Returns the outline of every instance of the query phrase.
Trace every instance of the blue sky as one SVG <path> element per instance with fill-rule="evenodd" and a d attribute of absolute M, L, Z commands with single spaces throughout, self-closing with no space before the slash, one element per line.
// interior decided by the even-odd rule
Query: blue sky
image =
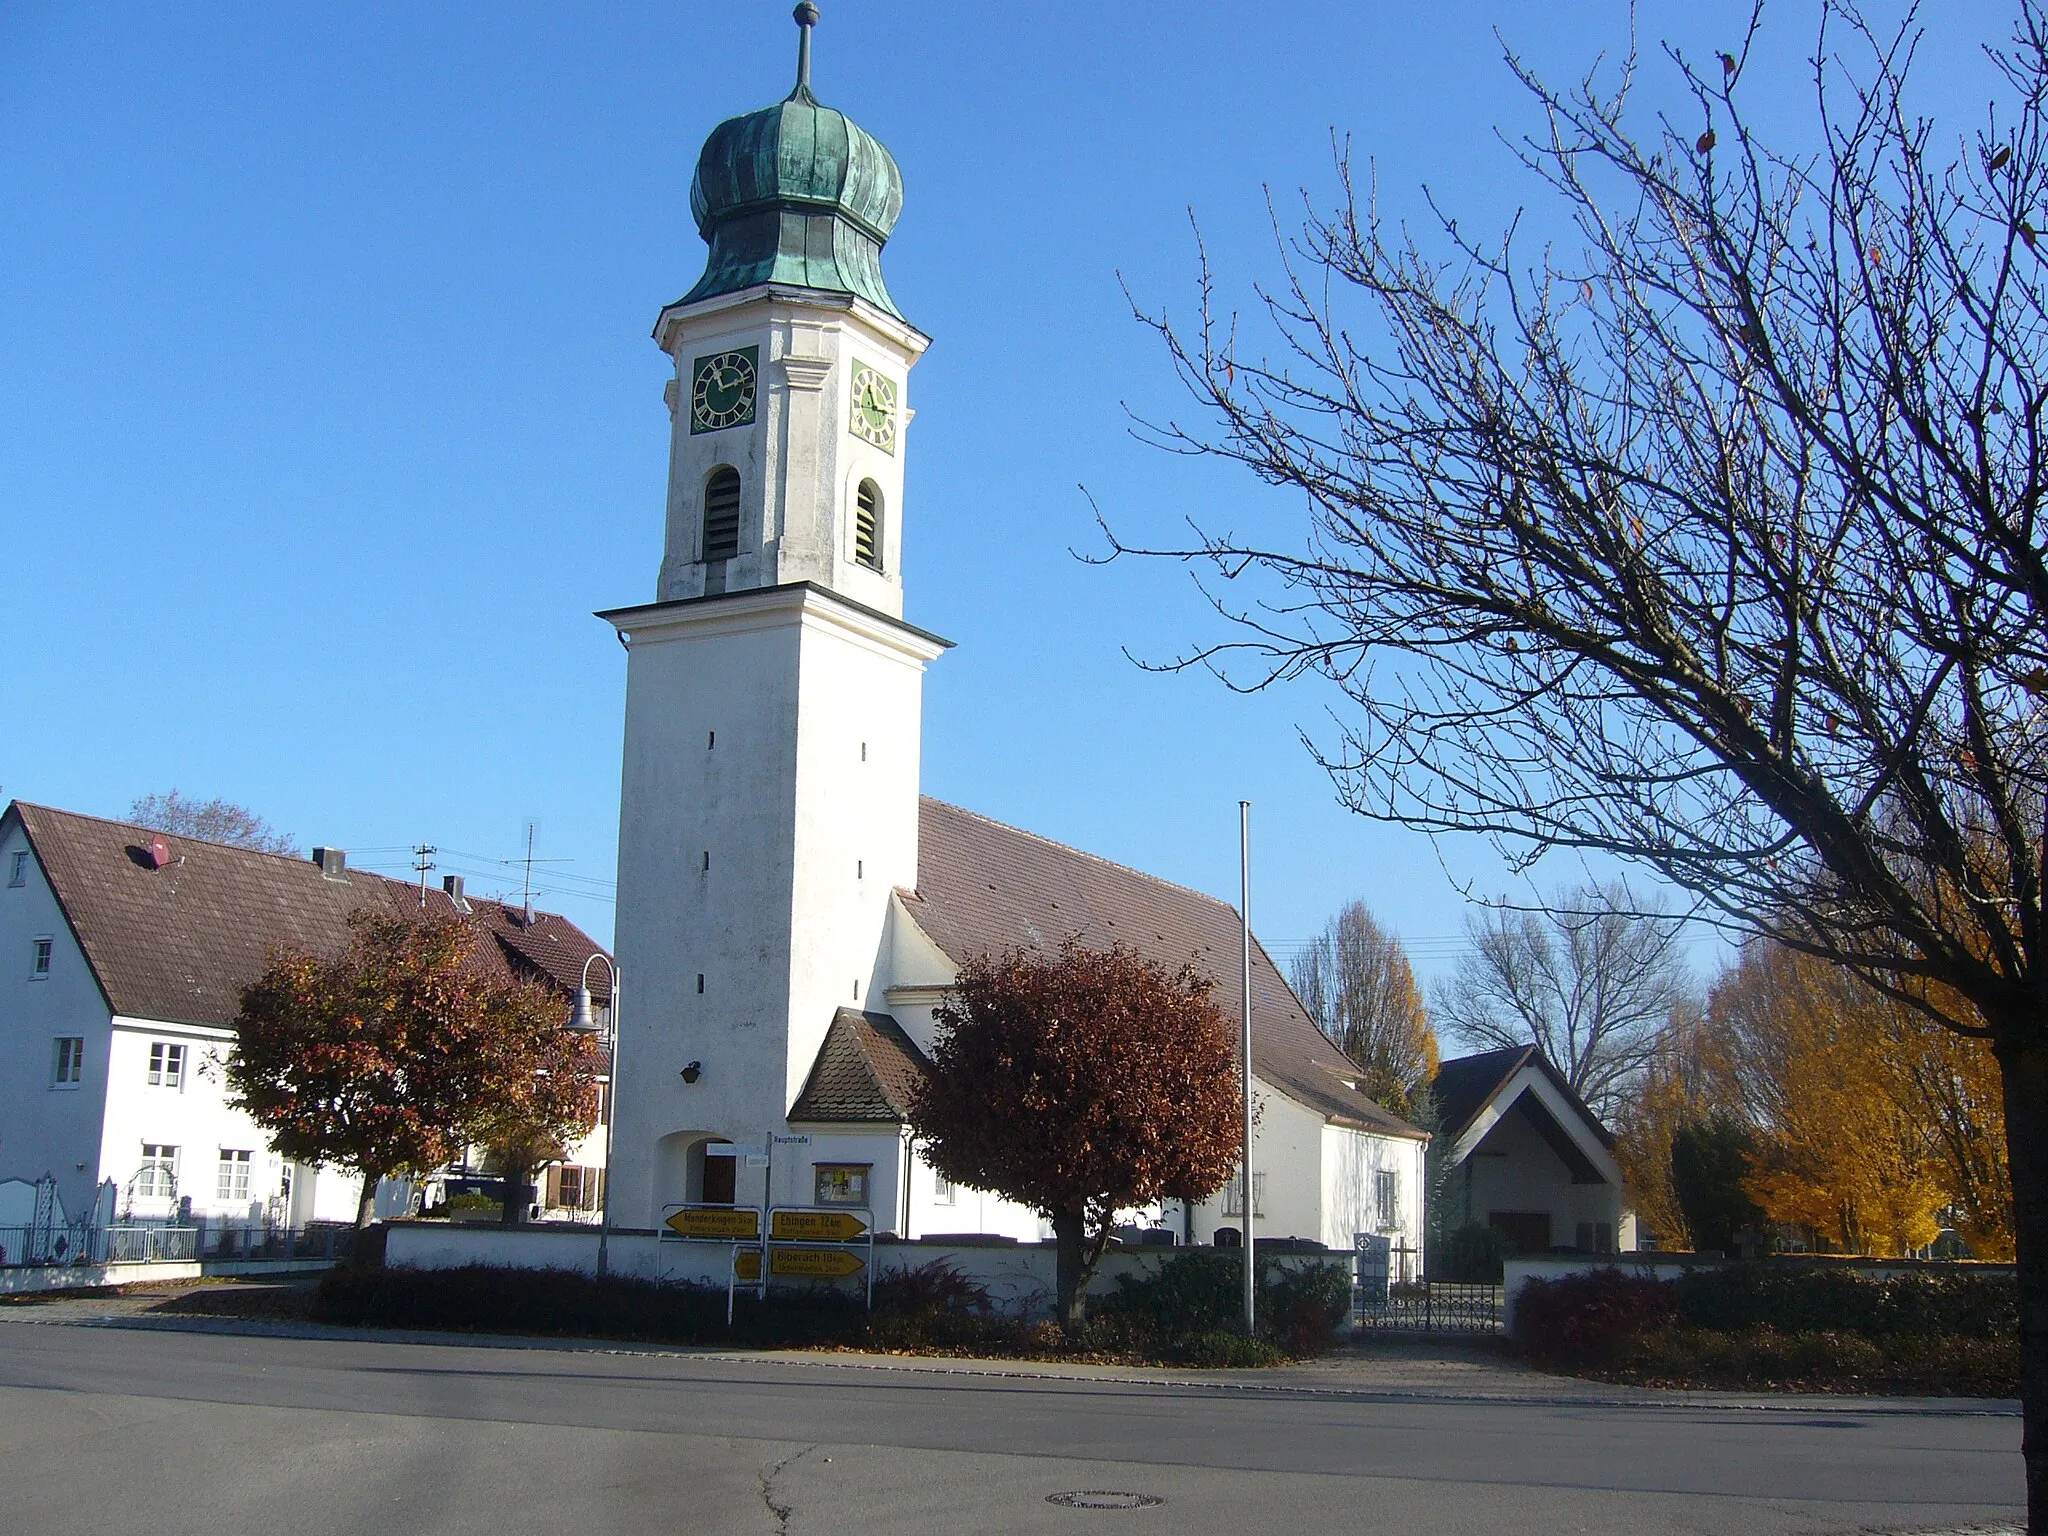
<path fill-rule="evenodd" d="M 595 610 L 649 599 L 660 551 L 667 426 L 652 318 L 702 270 L 687 194 L 698 146 L 716 121 L 782 96 L 793 74 L 794 30 L 781 0 L 179 7 L 0 0 L 0 527 L 12 574 L 0 621 L 0 793 L 106 815 L 167 787 L 239 800 L 297 836 L 397 873 L 422 840 L 481 889 L 517 889 L 525 823 L 537 821 L 542 902 L 610 935 L 624 657 Z M 1492 29 L 1559 78 L 1626 44 L 1625 3 L 992 4 L 824 0 L 814 84 L 897 155 L 908 196 L 884 265 L 899 304 L 935 342 L 913 377 L 905 517 L 907 617 L 960 643 L 927 677 L 926 791 L 1139 868 L 1235 899 L 1237 800 L 1254 801 L 1255 923 L 1274 947 L 1307 938 L 1345 899 L 1364 897 L 1432 973 L 1452 957 L 1467 907 L 1457 882 L 1504 882 L 1488 850 L 1371 825 L 1341 810 L 1296 735 L 1326 732 L 1328 700 L 1309 688 L 1243 699 L 1203 677 L 1149 675 L 1133 665 L 1216 633 L 1183 571 L 1074 559 L 1098 546 L 1085 487 L 1121 531 L 1165 537 L 1186 515 L 1287 538 L 1300 509 L 1219 468 L 1172 459 L 1131 439 L 1125 408 L 1162 416 L 1182 406 L 1155 340 L 1132 320 L 1121 288 L 1184 315 L 1194 294 L 1193 210 L 1232 303 L 1276 267 L 1265 198 L 1328 193 L 1333 128 L 1375 161 L 1386 206 L 1418 214 L 1423 182 L 1487 228 L 1529 196 L 1494 133 L 1531 126 Z M 1990 86 L 1974 45 L 2005 30 L 2005 6 L 1950 0 L 1934 10 L 1925 77 L 1931 106 L 1983 103 Z M 1765 122 L 1803 123 L 1812 5 L 1773 5 L 1753 99 Z M 1746 6 L 1642 4 L 1639 31 L 1703 53 L 1732 44 Z"/>

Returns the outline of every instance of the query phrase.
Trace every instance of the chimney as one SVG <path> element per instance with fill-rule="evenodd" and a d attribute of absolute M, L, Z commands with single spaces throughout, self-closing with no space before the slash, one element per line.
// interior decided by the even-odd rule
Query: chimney
<path fill-rule="evenodd" d="M 325 879 L 343 883 L 348 881 L 345 850 L 335 848 L 317 847 L 312 852 L 312 860 L 321 870 Z"/>
<path fill-rule="evenodd" d="M 465 898 L 463 877 L 459 875 L 446 875 L 442 882 L 443 889 L 458 912 L 469 913 L 471 909 Z"/>

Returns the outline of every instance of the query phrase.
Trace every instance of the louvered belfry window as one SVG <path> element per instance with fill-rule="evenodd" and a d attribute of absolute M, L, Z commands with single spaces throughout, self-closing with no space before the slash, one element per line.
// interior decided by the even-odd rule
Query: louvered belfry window
<path fill-rule="evenodd" d="M 728 466 L 720 466 L 710 477 L 705 488 L 703 536 L 703 559 L 708 563 L 734 558 L 739 552 L 739 523 L 741 492 L 741 481 L 737 471 Z"/>
<path fill-rule="evenodd" d="M 854 541 L 855 560 L 869 569 L 880 570 L 880 530 L 881 492 L 873 480 L 863 480 L 857 490 Z"/>

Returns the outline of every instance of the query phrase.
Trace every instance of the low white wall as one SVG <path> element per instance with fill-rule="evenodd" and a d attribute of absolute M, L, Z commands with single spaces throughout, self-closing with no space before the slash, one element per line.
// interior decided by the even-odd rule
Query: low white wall
<path fill-rule="evenodd" d="M 123 1264 L 62 1266 L 37 1265 L 0 1268 L 0 1295 L 170 1282 L 203 1278 L 308 1272 L 329 1269 L 333 1261 L 322 1259 L 283 1260 L 175 1261 Z"/>
<path fill-rule="evenodd" d="M 387 1234 L 386 1263 L 430 1270 L 480 1265 L 595 1273 L 597 1235 L 588 1228 L 538 1226 L 516 1229 L 422 1222 L 393 1224 Z M 876 1277 L 944 1261 L 986 1289 L 1001 1310 L 1029 1316 L 1049 1315 L 1056 1289 L 1056 1250 L 1052 1243 L 962 1244 L 877 1242 L 873 1250 Z M 612 1274 L 641 1279 L 724 1286 L 733 1249 L 731 1244 L 660 1239 L 650 1234 L 614 1232 L 608 1248 L 608 1269 Z M 1122 1274 L 1146 1274 L 1176 1256 L 1196 1251 L 1188 1248 L 1114 1249 L 1104 1255 L 1090 1289 L 1091 1296 L 1107 1295 Z M 1325 1260 L 1348 1264 L 1350 1254 L 1280 1256 L 1276 1262 L 1289 1266 Z"/>

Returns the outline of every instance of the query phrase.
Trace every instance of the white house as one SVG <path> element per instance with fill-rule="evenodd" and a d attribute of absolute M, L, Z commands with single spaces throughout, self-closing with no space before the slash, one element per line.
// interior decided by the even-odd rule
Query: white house
<path fill-rule="evenodd" d="M 690 206 L 711 251 L 701 280 L 659 315 L 654 337 L 674 362 L 666 540 L 653 603 L 605 612 L 628 651 L 617 936 L 623 995 L 612 1219 L 627 1228 L 654 1229 L 677 1204 L 728 1201 L 869 1206 L 883 1232 L 1041 1236 L 1039 1218 L 985 1193 L 946 1187 L 919 1159 L 903 1111 L 932 1039 L 934 1010 L 966 958 L 1019 945 L 1122 942 L 1171 966 L 1190 961 L 1216 975 L 1219 1006 L 1238 1015 L 1238 920 L 1229 905 L 919 795 L 922 675 L 950 643 L 906 621 L 908 377 L 929 340 L 904 317 L 883 280 L 880 255 L 902 205 L 902 177 L 885 148 L 810 91 L 807 39 L 796 87 L 785 101 L 719 124 L 698 159 Z M 1348 1246 L 1364 1230 L 1419 1243 L 1422 1135 L 1360 1092 L 1358 1069 L 1319 1032 L 1262 949 L 1253 978 L 1254 1067 L 1265 1111 L 1254 1149 L 1259 1232 Z M 1243 1217 L 1222 1199 L 1158 1217 L 1198 1243 Z"/>
<path fill-rule="evenodd" d="M 396 912 L 421 910 L 419 888 L 348 868 L 341 850 L 318 849 L 311 860 L 155 833 L 145 828 L 17 802 L 0 814 L 0 1178 L 55 1177 L 65 1210 L 75 1218 L 92 1209 L 100 1186 L 112 1184 L 114 1217 L 146 1222 L 196 1216 L 224 1226 L 302 1226 L 313 1220 L 354 1221 L 361 1182 L 338 1170 L 296 1165 L 277 1156 L 250 1117 L 229 1106 L 222 1073 L 240 993 L 279 945 L 332 953 L 346 944 L 348 914 L 364 906 Z M 457 879 L 423 897 L 431 911 L 468 911 L 492 938 L 483 960 L 504 972 L 546 979 L 568 995 L 595 944 L 565 919 L 465 897 Z M 578 1204 L 594 1207 L 602 1137 L 592 1136 L 570 1154 Z M 380 1190 L 380 1215 L 401 1207 L 409 1188 Z M 605 996 L 601 965 L 592 977 Z"/>
<path fill-rule="evenodd" d="M 1525 1254 L 1567 1250 L 1597 1255 L 1637 1248 L 1634 1214 L 1626 1208 L 1625 1178 L 1612 1153 L 1614 1138 L 1536 1046 L 1524 1045 L 1444 1061 L 1434 1084 L 1449 1175 L 1443 1191 L 1452 1208 L 1441 1214 L 1440 1226 L 1483 1225 L 1499 1231 L 1510 1251 Z"/>

